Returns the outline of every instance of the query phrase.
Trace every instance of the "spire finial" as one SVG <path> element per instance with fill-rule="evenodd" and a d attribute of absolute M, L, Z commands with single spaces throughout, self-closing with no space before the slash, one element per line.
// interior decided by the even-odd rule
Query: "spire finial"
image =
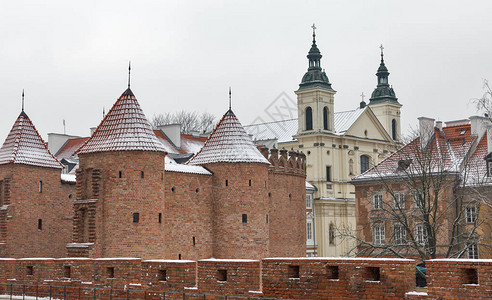
<path fill-rule="evenodd" d="M 315 30 L 317 29 L 314 22 L 313 25 L 311 27 L 313 30 L 313 42 L 315 39 L 315 35 L 316 37 Z"/>
<path fill-rule="evenodd" d="M 231 110 L 231 87 L 229 87 L 229 110 Z"/>
<path fill-rule="evenodd" d="M 24 112 L 24 90 L 23 88 L 22 97 L 22 112 Z"/>
<path fill-rule="evenodd" d="M 363 103 L 364 101 L 365 96 L 363 92 L 362 92 L 360 96 L 361 96 L 362 100 Z"/>
<path fill-rule="evenodd" d="M 379 48 L 381 49 L 381 58 L 383 58 L 384 54 L 383 52 L 384 48 L 382 44 L 381 44 Z"/>
<path fill-rule="evenodd" d="M 129 61 L 129 65 L 128 69 L 129 73 L 128 74 L 128 88 L 130 88 L 131 71 L 131 61 Z"/>

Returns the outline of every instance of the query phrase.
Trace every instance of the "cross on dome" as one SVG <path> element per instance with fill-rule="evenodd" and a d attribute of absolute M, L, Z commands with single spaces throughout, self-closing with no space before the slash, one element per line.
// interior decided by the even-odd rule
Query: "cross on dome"
<path fill-rule="evenodd" d="M 381 44 L 379 48 L 381 49 L 381 56 L 384 56 L 383 49 L 384 51 L 384 48 L 382 44 Z"/>
<path fill-rule="evenodd" d="M 313 37 L 315 37 L 315 30 L 317 29 L 314 23 L 313 24 L 311 27 L 313 30 Z"/>

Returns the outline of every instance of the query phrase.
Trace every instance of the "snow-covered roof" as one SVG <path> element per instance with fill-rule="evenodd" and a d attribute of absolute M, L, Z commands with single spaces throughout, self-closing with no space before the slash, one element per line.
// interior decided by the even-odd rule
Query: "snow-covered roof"
<path fill-rule="evenodd" d="M 128 88 L 119 98 L 105 117 L 87 142 L 78 149 L 76 153 L 87 153 L 113 151 L 129 151 L 136 150 L 165 152 L 163 145 L 157 139 L 148 120 L 145 116 L 137 100 L 132 91 Z"/>
<path fill-rule="evenodd" d="M 316 190 L 316 187 L 315 187 L 307 181 L 305 182 L 306 186 L 306 190 Z"/>
<path fill-rule="evenodd" d="M 227 162 L 240 162 L 261 163 L 270 164 L 267 159 L 263 156 L 254 144 L 250 137 L 246 132 L 233 112 L 230 109 L 222 118 L 209 137 L 200 151 L 186 163 L 193 165 L 201 165 L 210 163 Z"/>
<path fill-rule="evenodd" d="M 23 110 L 15 122 L 10 132 L 0 150 L 0 164 L 6 164 L 10 163 L 31 165 L 36 166 L 54 168 L 63 168 L 60 162 L 51 154 L 46 145 L 33 124 L 25 112 Z"/>
<path fill-rule="evenodd" d="M 170 159 L 166 161 L 165 166 L 165 171 L 184 173 L 200 174 L 205 175 L 212 175 L 212 173 L 203 167 L 202 166 L 194 165 L 189 165 L 179 164 L 177 163 L 173 160 Z"/>
<path fill-rule="evenodd" d="M 76 183 L 76 175 L 74 174 L 61 174 L 61 180 L 62 182 L 71 183 Z"/>
<path fill-rule="evenodd" d="M 290 119 L 286 120 L 255 124 L 244 126 L 245 131 L 249 134 L 252 135 L 254 140 L 266 140 L 277 139 L 278 143 L 289 142 L 294 140 L 292 137 L 298 133 L 298 119 Z M 358 108 L 350 111 L 334 112 L 334 135 L 344 135 L 363 113 L 368 107 L 363 108 Z"/>

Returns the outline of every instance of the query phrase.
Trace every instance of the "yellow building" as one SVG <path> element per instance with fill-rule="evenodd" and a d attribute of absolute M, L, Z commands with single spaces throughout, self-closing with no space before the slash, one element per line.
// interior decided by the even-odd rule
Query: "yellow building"
<path fill-rule="evenodd" d="M 378 83 L 367 106 L 364 100 L 352 111 L 334 112 L 335 97 L 336 91 L 332 88 L 328 78 L 321 66 L 321 54 L 316 44 L 315 35 L 313 30 L 313 42 L 308 54 L 309 66 L 296 92 L 297 98 L 298 118 L 274 122 L 250 125 L 245 128 L 253 137 L 258 144 L 302 151 L 307 155 L 307 180 L 317 189 L 314 193 L 314 202 L 315 226 L 310 226 L 317 231 L 313 234 L 316 243 L 318 256 L 347 256 L 355 246 L 355 241 L 344 237 L 340 233 L 355 229 L 355 187 L 348 182 L 356 175 L 360 174 L 395 150 L 400 140 L 400 110 L 401 106 L 388 82 L 389 73 L 384 63 L 383 54 L 381 46 L 381 62 L 377 73 Z"/>

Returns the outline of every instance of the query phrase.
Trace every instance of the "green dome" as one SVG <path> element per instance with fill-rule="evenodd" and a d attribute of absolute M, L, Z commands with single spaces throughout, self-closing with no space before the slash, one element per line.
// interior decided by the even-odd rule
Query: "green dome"
<path fill-rule="evenodd" d="M 378 85 L 372 93 L 370 100 L 369 105 L 374 104 L 385 102 L 391 102 L 397 104 L 399 104 L 398 100 L 393 89 L 388 82 L 389 73 L 387 68 L 384 62 L 383 53 L 381 53 L 381 60 L 380 65 L 377 71 L 376 75 L 378 78 Z"/>
<path fill-rule="evenodd" d="M 321 67 L 320 61 L 322 57 L 321 53 L 316 44 L 315 35 L 313 32 L 313 38 L 312 45 L 308 53 L 307 57 L 309 61 L 309 65 L 308 70 L 304 75 L 299 86 L 299 90 L 314 88 L 323 88 L 327 89 L 332 90 L 331 84 L 329 81 L 328 77 L 324 71 Z"/>

